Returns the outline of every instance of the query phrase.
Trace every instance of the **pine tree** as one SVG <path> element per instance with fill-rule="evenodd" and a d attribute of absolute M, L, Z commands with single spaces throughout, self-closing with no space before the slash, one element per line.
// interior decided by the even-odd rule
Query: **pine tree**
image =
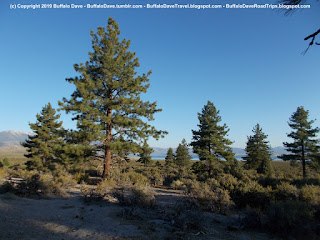
<path fill-rule="evenodd" d="M 203 161 L 207 161 L 211 164 L 219 163 L 222 160 L 226 160 L 234 165 L 238 165 L 230 146 L 233 142 L 226 138 L 229 130 L 226 124 L 220 125 L 221 119 L 219 115 L 219 110 L 216 109 L 212 102 L 208 101 L 208 102 L 203 108 L 201 113 L 198 113 L 199 125 L 198 123 L 199 130 L 192 130 L 193 135 L 193 139 L 190 145 L 193 147 L 193 152 L 199 155 L 199 159 Z"/>
<path fill-rule="evenodd" d="M 58 121 L 61 115 L 57 114 L 56 115 L 56 111 L 49 102 L 42 110 L 41 113 L 36 115 L 37 120 L 36 123 L 30 123 L 29 126 L 33 131 L 35 135 L 29 135 L 27 140 L 20 144 L 28 149 L 27 150 L 28 153 L 24 155 L 30 159 L 26 164 L 29 169 L 33 169 L 42 170 L 49 168 L 53 163 L 64 164 L 63 159 L 61 155 L 64 142 L 63 138 L 65 131 L 62 127 L 62 121 Z"/>
<path fill-rule="evenodd" d="M 144 166 L 146 166 L 151 163 L 152 159 L 151 161 L 151 154 L 153 151 L 153 149 L 149 147 L 148 143 L 145 141 L 140 151 L 139 156 L 140 157 L 138 161 L 136 162 L 140 162 L 144 164 Z"/>
<path fill-rule="evenodd" d="M 181 143 L 178 146 L 176 150 L 175 159 L 174 161 L 176 165 L 178 165 L 180 167 L 189 166 L 191 163 L 191 155 L 189 154 L 188 147 L 187 143 L 185 139 L 183 139 Z"/>
<path fill-rule="evenodd" d="M 268 174 L 272 174 L 273 170 L 271 162 L 271 147 L 269 143 L 266 139 L 267 139 L 267 135 L 264 134 L 259 124 L 257 124 L 252 130 L 254 134 L 253 135 L 248 137 L 247 144 L 245 149 L 247 154 L 248 155 L 242 158 L 246 161 L 244 167 L 247 169 L 254 169 L 258 171 L 259 173 Z"/>
<path fill-rule="evenodd" d="M 89 141 L 87 137 L 87 133 L 82 130 L 84 129 L 78 128 L 77 132 L 76 130 L 67 131 L 65 135 L 65 143 L 63 149 L 63 158 L 67 160 L 69 167 L 72 166 L 74 167 L 77 166 L 83 167 L 85 163 L 91 160 L 95 159 L 96 154 L 97 154 L 95 146 Z"/>
<path fill-rule="evenodd" d="M 257 167 L 257 172 L 260 173 L 265 174 L 269 176 L 272 176 L 274 172 L 274 171 L 271 160 L 270 160 L 266 158 L 263 158 L 261 162 L 258 168 Z"/>
<path fill-rule="evenodd" d="M 309 112 L 301 106 L 297 108 L 296 112 L 293 113 L 290 118 L 288 124 L 288 125 L 294 130 L 290 133 L 286 135 L 294 140 L 292 143 L 285 142 L 283 143 L 287 151 L 292 153 L 290 154 L 285 154 L 280 157 L 285 161 L 289 160 L 293 162 L 300 161 L 302 164 L 303 176 L 305 179 L 307 175 L 306 170 L 306 161 L 315 161 L 319 155 L 319 151 L 320 147 L 319 144 L 319 140 L 315 138 L 317 134 L 320 131 L 319 128 L 312 128 L 312 124 L 313 124 L 315 120 L 308 121 Z"/>
<path fill-rule="evenodd" d="M 115 145 L 120 147 L 114 150 L 114 155 L 118 156 L 119 157 L 127 162 L 131 161 L 130 160 L 128 156 L 130 153 L 130 146 L 135 143 L 131 142 L 133 141 L 126 141 L 124 137 L 120 135 L 119 137 L 115 139 Z"/>
<path fill-rule="evenodd" d="M 119 42 L 119 37 L 120 33 L 118 25 L 112 18 L 109 18 L 107 28 L 99 27 L 96 34 L 91 30 L 93 52 L 89 52 L 89 60 L 84 64 L 75 64 L 74 69 L 81 75 L 76 77 L 67 79 L 67 81 L 74 84 L 76 89 L 69 100 L 65 98 L 59 103 L 67 113 L 72 113 L 76 116 L 72 120 L 77 120 L 80 125 L 89 130 L 90 140 L 97 144 L 97 148 L 99 152 L 103 152 L 103 161 L 104 165 L 103 174 L 103 178 L 109 172 L 113 156 L 119 148 L 125 147 L 133 153 L 137 153 L 139 150 L 137 143 L 142 144 L 144 140 L 151 136 L 157 139 L 164 136 L 166 132 L 157 130 L 148 123 L 154 119 L 154 114 L 162 110 L 157 108 L 156 102 L 143 101 L 140 97 L 141 94 L 146 92 L 149 86 L 149 82 L 150 70 L 147 74 L 137 75 L 136 69 L 139 67 L 139 60 L 135 57 L 135 53 L 129 51 L 130 41 L 125 39 Z M 125 143 L 120 141 L 115 141 L 120 135 L 124 136 L 127 141 Z"/>
<path fill-rule="evenodd" d="M 174 152 L 173 154 L 173 149 L 171 148 L 169 148 L 166 155 L 165 160 L 165 164 L 168 166 L 172 164 L 173 164 L 175 157 Z"/>

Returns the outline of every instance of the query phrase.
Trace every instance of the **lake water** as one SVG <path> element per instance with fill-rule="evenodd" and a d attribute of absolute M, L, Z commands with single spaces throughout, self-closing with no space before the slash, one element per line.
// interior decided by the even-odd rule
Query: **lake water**
<path fill-rule="evenodd" d="M 151 158 L 154 160 L 164 160 L 166 156 L 167 155 L 151 155 Z M 198 156 L 196 155 L 190 155 L 192 156 L 192 160 L 199 160 Z M 270 158 L 272 158 L 272 160 L 282 160 L 279 157 L 275 156 L 274 156 Z M 244 156 L 236 156 L 236 159 L 240 161 L 244 159 L 241 158 Z M 138 156 L 130 155 L 128 156 L 132 157 L 136 157 Z"/>

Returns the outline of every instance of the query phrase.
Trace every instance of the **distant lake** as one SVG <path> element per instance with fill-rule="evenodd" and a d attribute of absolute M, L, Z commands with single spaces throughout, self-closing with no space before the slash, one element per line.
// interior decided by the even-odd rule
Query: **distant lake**
<path fill-rule="evenodd" d="M 151 158 L 154 160 L 164 160 L 166 156 L 167 155 L 151 155 Z M 198 156 L 196 155 L 190 155 L 192 156 L 192 160 L 199 160 Z M 243 160 L 242 157 L 244 156 L 240 155 L 242 156 L 238 155 L 240 156 L 235 156 L 237 160 L 241 161 Z M 280 158 L 276 156 L 272 156 L 272 158 L 271 156 L 272 160 L 281 160 Z M 139 157 L 136 155 L 129 155 L 129 157 Z"/>
<path fill-rule="evenodd" d="M 151 155 L 152 159 L 155 160 L 164 160 L 166 156 L 167 155 Z M 199 160 L 199 159 L 197 155 L 192 155 L 192 160 Z"/>

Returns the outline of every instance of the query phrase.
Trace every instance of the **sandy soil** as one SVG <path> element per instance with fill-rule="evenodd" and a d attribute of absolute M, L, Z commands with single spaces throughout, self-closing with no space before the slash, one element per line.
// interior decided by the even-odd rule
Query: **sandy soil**
<path fill-rule="evenodd" d="M 20 198 L 8 193 L 0 195 L 0 240 L 71 240 L 94 239 L 96 240 L 117 239 L 227 239 L 254 240 L 274 239 L 266 234 L 236 230 L 229 227 L 237 224 L 237 216 L 223 216 L 218 214 L 206 213 L 197 214 L 189 217 L 197 221 L 201 221 L 201 229 L 192 229 L 184 227 L 185 221 L 180 226 L 175 214 L 177 213 L 173 209 L 183 200 L 183 196 L 180 191 L 161 188 L 153 188 L 156 193 L 157 205 L 156 209 L 146 209 L 120 206 L 119 204 L 102 201 L 98 202 L 85 203 L 81 197 L 79 189 L 74 189 L 69 197 L 59 197 L 44 199 L 40 199 Z"/>

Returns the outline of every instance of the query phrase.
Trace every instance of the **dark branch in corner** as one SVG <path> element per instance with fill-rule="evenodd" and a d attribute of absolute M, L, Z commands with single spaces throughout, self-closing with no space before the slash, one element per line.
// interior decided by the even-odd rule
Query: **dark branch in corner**
<path fill-rule="evenodd" d="M 311 46 L 315 43 L 316 45 L 320 45 L 320 43 L 314 42 L 316 37 L 320 32 L 320 28 L 319 30 L 312 34 L 308 36 L 304 39 L 305 41 L 311 38 L 311 41 L 308 46 L 306 50 L 301 53 L 303 55 L 305 55 Z M 278 3 L 281 3 L 285 5 L 296 5 L 303 4 L 309 0 L 278 0 Z M 285 15 L 287 15 L 291 14 L 297 10 L 296 8 L 289 8 L 285 10 Z M 320 1 L 320 0 L 316 0 L 316 1 Z"/>
<path fill-rule="evenodd" d="M 320 32 L 320 28 L 319 30 L 310 35 L 303 39 L 305 40 L 305 41 L 311 38 L 311 42 L 309 44 L 307 48 L 303 53 L 302 51 L 302 55 L 305 55 L 309 49 L 311 45 L 312 46 L 314 43 L 315 39 L 315 38 Z M 317 43 L 315 43 L 316 45 L 320 45 L 320 43 L 315 42 Z"/>

